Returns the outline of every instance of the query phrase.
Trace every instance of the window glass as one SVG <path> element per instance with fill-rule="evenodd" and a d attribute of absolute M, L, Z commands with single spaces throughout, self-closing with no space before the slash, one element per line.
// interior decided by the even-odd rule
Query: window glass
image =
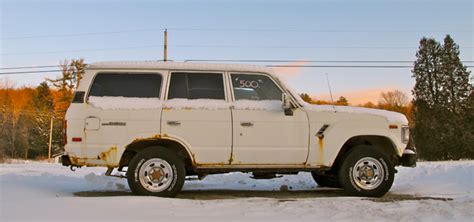
<path fill-rule="evenodd" d="M 153 74 L 130 74 L 108 73 L 98 73 L 93 82 L 89 96 L 93 96 L 136 97 L 141 97 L 150 98 L 154 97 L 159 98 L 162 80 L 161 75 Z"/>
<path fill-rule="evenodd" d="M 223 75 L 214 73 L 186 73 L 181 72 L 177 73 L 171 73 L 170 87 L 169 92 L 168 99 L 178 98 L 193 99 L 214 99 L 225 100 L 225 97 L 223 81 Z"/>
<path fill-rule="evenodd" d="M 281 100 L 282 96 L 282 91 L 278 87 L 268 76 L 262 75 L 236 74 L 232 74 L 231 77 L 232 81 L 235 100 Z"/>

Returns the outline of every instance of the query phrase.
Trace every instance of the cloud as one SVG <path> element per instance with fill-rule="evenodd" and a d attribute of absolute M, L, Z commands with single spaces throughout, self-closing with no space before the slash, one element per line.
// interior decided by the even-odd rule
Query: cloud
<path fill-rule="evenodd" d="M 296 77 L 297 76 L 301 74 L 301 71 L 302 67 L 273 67 L 278 76 L 279 77 L 285 80 Z M 309 62 L 301 60 L 303 61 L 298 61 L 286 64 L 284 65 L 295 66 L 302 66 L 307 64 Z"/>
<path fill-rule="evenodd" d="M 386 87 L 374 88 L 358 90 L 334 92 L 333 93 L 334 100 L 337 101 L 340 96 L 344 96 L 348 100 L 350 104 L 355 105 L 362 104 L 370 102 L 377 104 L 380 98 L 380 94 L 383 92 L 392 91 L 397 89 L 403 91 L 411 100 L 411 95 L 410 90 L 406 89 L 402 89 L 395 87 L 388 86 Z M 311 95 L 313 99 L 318 100 L 326 100 L 330 101 L 331 100 L 329 92 L 325 94 L 319 94 Z"/>

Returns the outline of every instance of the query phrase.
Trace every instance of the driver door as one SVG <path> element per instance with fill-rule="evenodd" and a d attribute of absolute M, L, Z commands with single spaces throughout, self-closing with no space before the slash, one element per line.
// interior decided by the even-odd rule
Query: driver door
<path fill-rule="evenodd" d="M 307 158 L 309 147 L 309 128 L 307 115 L 303 110 L 299 109 L 293 110 L 293 115 L 285 115 L 281 100 L 283 91 L 269 75 L 261 74 L 233 73 L 230 76 L 234 101 L 234 105 L 232 110 L 233 124 L 233 146 L 232 165 L 273 165 L 277 164 L 286 165 L 301 165 L 305 163 Z"/>

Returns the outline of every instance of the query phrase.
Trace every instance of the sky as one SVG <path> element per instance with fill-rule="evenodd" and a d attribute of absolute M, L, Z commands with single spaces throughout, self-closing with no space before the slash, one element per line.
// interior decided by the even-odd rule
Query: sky
<path fill-rule="evenodd" d="M 474 0 L 364 0 L 344 1 L 340 0 L 298 1 L 229 0 L 217 1 L 172 1 L 64 0 L 0 0 L 0 67 L 32 66 L 37 65 L 56 65 L 64 59 L 83 58 L 88 62 L 126 60 L 162 60 L 163 29 L 168 27 L 169 59 L 179 61 L 190 59 L 273 60 L 295 60 L 291 65 L 335 65 L 328 63 L 308 64 L 307 60 L 379 60 L 414 61 L 419 40 L 423 37 L 431 37 L 441 41 L 447 33 L 460 45 L 462 61 L 474 61 Z M 410 68 L 386 69 L 376 68 L 281 68 L 277 70 L 295 91 L 308 93 L 319 99 L 329 99 L 327 75 L 335 98 L 344 95 L 353 105 L 368 101 L 377 102 L 381 91 L 400 89 L 410 96 L 414 84 Z M 17 86 L 36 86 L 46 77 L 53 78 L 60 73 L 52 72 L 41 74 L 1 75 L 0 79 L 13 83 Z M 388 65 L 412 65 L 405 63 Z M 355 65 L 345 63 L 337 65 Z"/>

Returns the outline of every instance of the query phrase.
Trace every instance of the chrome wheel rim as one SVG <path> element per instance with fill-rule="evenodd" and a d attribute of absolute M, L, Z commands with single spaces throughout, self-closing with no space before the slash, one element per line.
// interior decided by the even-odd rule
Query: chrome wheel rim
<path fill-rule="evenodd" d="M 147 190 L 151 192 L 160 192 L 168 188 L 172 182 L 173 178 L 173 171 L 171 165 L 166 161 L 162 159 L 158 158 L 150 159 L 141 165 L 139 172 L 139 180 L 142 186 Z"/>
<path fill-rule="evenodd" d="M 353 179 L 357 186 L 363 189 L 367 190 L 371 190 L 377 188 L 383 182 L 384 174 L 385 174 L 382 163 L 378 160 L 370 157 L 366 157 L 359 160 L 354 166 L 352 170 L 352 175 Z"/>

